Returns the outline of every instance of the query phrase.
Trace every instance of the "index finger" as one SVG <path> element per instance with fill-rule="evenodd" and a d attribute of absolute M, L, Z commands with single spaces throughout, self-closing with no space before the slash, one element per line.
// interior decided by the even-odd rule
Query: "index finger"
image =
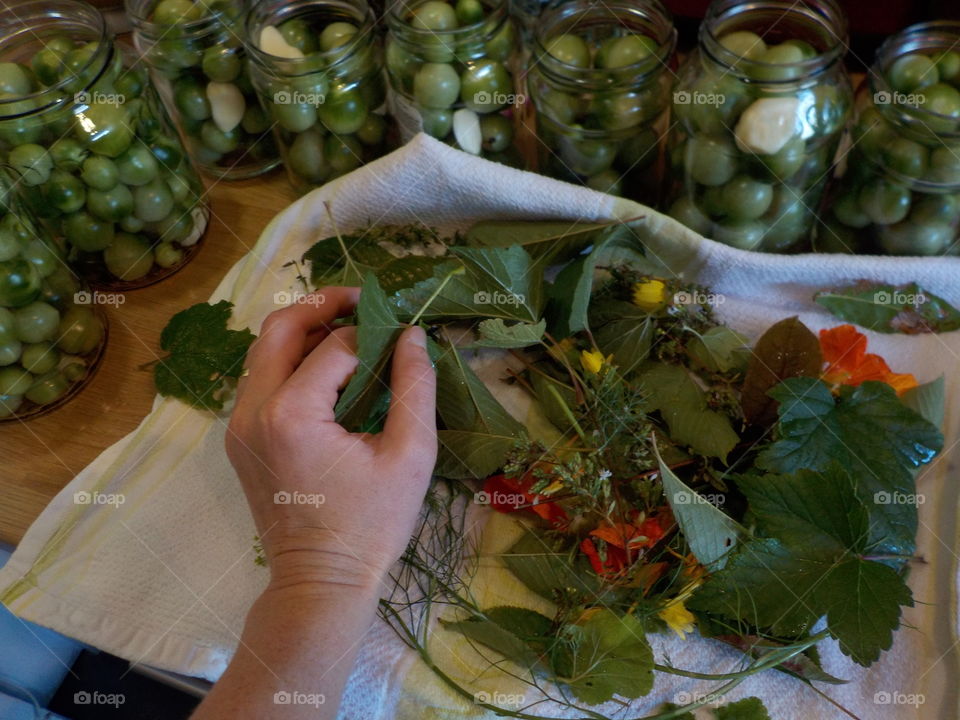
<path fill-rule="evenodd" d="M 297 303 L 272 313 L 263 321 L 260 334 L 251 346 L 246 358 L 245 373 L 238 385 L 237 406 L 258 407 L 291 376 L 302 361 L 306 352 L 330 333 L 335 319 L 351 314 L 354 310 L 359 299 L 360 289 L 355 287 L 330 287 L 314 294 L 319 300 L 314 303 Z"/>

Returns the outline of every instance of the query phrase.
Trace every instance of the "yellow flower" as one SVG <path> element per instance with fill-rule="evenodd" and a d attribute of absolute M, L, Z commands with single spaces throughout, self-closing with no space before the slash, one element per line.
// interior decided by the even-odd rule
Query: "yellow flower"
<path fill-rule="evenodd" d="M 581 364 L 584 370 L 592 374 L 598 374 L 601 370 L 605 362 L 603 354 L 598 350 L 591 351 L 583 350 L 581 353 Z"/>
<path fill-rule="evenodd" d="M 693 631 L 695 624 L 695 617 L 691 612 L 686 609 L 682 600 L 671 603 L 661 610 L 658 614 L 660 618 L 666 622 L 669 627 L 677 633 L 680 638 L 685 640 L 685 634 Z"/>
<path fill-rule="evenodd" d="M 647 281 L 635 283 L 633 287 L 633 304 L 645 311 L 652 312 L 659 310 L 667 303 L 667 291 L 666 284 L 662 281 L 658 279 L 652 279 Z"/>

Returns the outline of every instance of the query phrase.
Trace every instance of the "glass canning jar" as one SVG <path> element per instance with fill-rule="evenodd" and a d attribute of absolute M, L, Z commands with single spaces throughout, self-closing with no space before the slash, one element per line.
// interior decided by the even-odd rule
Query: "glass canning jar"
<path fill-rule="evenodd" d="M 666 131 L 672 73 L 668 69 L 677 37 L 667 10 L 656 0 L 615 0 L 611 2 L 572 0 L 543 12 L 535 29 L 534 48 L 526 80 L 536 114 L 537 167 L 533 168 L 553 177 L 583 184 L 595 189 L 655 205 L 660 184 L 660 142 Z"/>
<path fill-rule="evenodd" d="M 960 253 L 957 241 L 960 230 L 960 51 L 960 23 L 941 21 L 915 25 L 887 39 L 879 50 L 874 65 L 857 92 L 856 107 L 858 117 L 851 135 L 852 147 L 825 210 L 825 220 L 817 231 L 816 249 L 829 252 L 860 252 L 902 255 L 939 255 Z"/>
<path fill-rule="evenodd" d="M 7 167 L 0 171 L 0 420 L 21 420 L 50 410 L 76 394 L 92 376 L 100 361 L 106 342 L 106 318 L 93 299 L 104 299 L 104 293 L 90 294 L 66 263 L 62 245 L 53 240 L 20 199 L 20 177 Z"/>
<path fill-rule="evenodd" d="M 440 0 L 398 0 L 387 12 L 386 62 L 391 85 L 391 111 L 396 117 L 404 143 L 420 130 L 472 154 L 513 165 L 522 165 L 523 161 L 515 143 L 516 134 L 515 109 L 519 109 L 525 99 L 516 89 L 513 70 L 518 57 L 517 33 L 510 17 L 506 0 L 457 0 L 456 5 Z"/>
<path fill-rule="evenodd" d="M 395 133 L 386 114 L 386 87 L 382 55 L 372 10 L 361 0 L 263 0 L 252 7 L 246 21 L 246 42 L 251 57 L 251 79 L 264 109 L 274 122 L 274 132 L 292 185 L 300 193 L 334 179 L 386 153 L 394 145 Z"/>
<path fill-rule="evenodd" d="M 187 148 L 197 166 L 213 176 L 228 179 L 248 178 L 263 173 L 280 163 L 270 128 L 270 122 L 259 102 L 250 82 L 243 40 L 242 21 L 248 5 L 247 0 L 221 0 L 211 3 L 184 4 L 181 0 L 126 0 L 126 8 L 134 28 L 134 42 L 150 68 L 151 77 L 187 141 Z"/>
<path fill-rule="evenodd" d="M 775 252 L 798 250 L 807 244 L 852 104 L 852 90 L 841 60 L 847 43 L 846 19 L 834 0 L 715 0 L 699 29 L 699 47 L 680 69 L 673 97 L 674 123 L 669 142 L 669 214 L 700 234 L 739 248 Z"/>
<path fill-rule="evenodd" d="M 0 12 L 0 142 L 0 155 L 21 177 L 18 187 L 25 202 L 56 238 L 66 238 L 67 259 L 89 283 L 126 289 L 146 285 L 174 272 L 192 256 L 207 224 L 208 212 L 202 200 L 202 185 L 142 68 L 114 42 L 98 10 L 75 0 L 42 0 L 4 7 Z"/>

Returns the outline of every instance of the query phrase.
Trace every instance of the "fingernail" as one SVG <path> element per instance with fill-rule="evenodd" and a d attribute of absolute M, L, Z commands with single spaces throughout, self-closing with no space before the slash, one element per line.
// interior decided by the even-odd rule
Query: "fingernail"
<path fill-rule="evenodd" d="M 425 349 L 427 344 L 427 337 L 425 331 L 419 326 L 412 326 L 408 331 L 408 338 L 410 342 L 420 347 Z"/>

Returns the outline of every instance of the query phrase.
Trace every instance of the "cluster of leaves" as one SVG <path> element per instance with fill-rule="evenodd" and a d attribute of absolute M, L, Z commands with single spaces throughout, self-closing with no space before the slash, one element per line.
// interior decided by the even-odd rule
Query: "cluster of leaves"
<path fill-rule="evenodd" d="M 947 332 L 960 329 L 960 311 L 942 298 L 913 283 L 898 286 L 887 284 L 862 281 L 851 286 L 817 293 L 814 300 L 839 318 L 877 332 L 914 334 Z"/>

